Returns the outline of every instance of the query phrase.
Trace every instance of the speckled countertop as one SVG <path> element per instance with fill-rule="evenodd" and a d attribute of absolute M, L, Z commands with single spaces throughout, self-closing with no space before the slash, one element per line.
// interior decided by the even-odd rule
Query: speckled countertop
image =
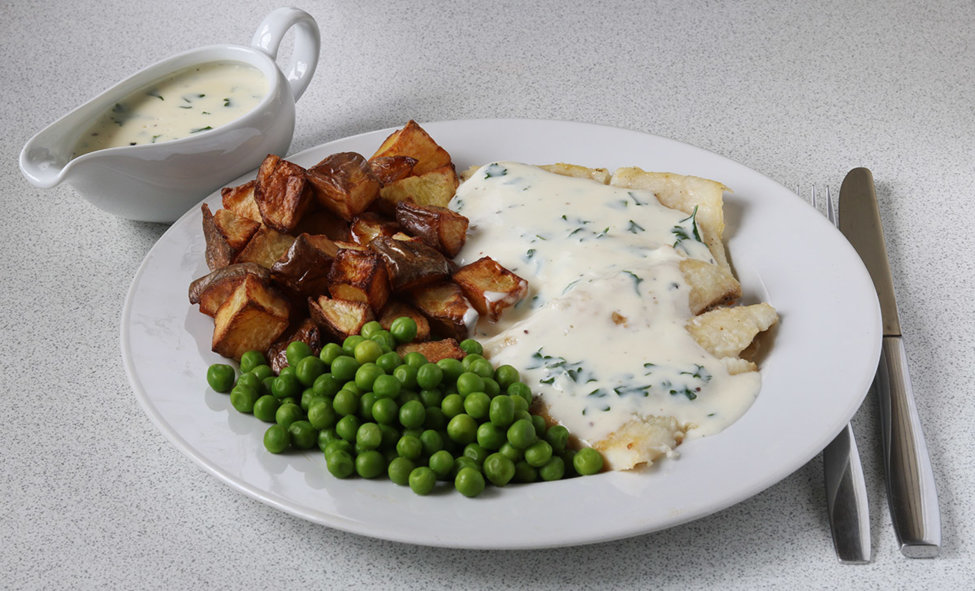
<path fill-rule="evenodd" d="M 370 539 L 309 523 L 244 496 L 200 469 L 161 436 L 138 404 L 122 366 L 119 339 L 120 311 L 135 270 L 167 226 L 118 220 L 83 201 L 67 186 L 42 191 L 29 185 L 17 169 L 18 152 L 30 136 L 76 105 L 143 66 L 185 49 L 220 42 L 245 43 L 274 2 L 174 1 L 162 3 L 76 0 L 39 3 L 0 2 L 0 152 L 5 165 L 0 168 L 0 335 L 0 467 L 0 588 L 271 588 L 302 584 L 309 588 L 623 588 L 958 589 L 975 587 L 975 444 L 973 438 L 975 355 L 974 209 L 970 203 L 975 183 L 975 6 L 972 2 L 544 2 L 532 3 L 302 2 L 321 25 L 323 48 L 319 71 L 298 107 L 293 152 L 347 135 L 417 121 L 503 117 L 569 120 L 628 128 L 677 139 L 729 157 L 787 186 L 830 185 L 834 192 L 850 167 L 868 166 L 876 178 L 909 361 L 941 499 L 944 545 L 939 559 L 906 560 L 897 549 L 885 503 L 875 403 L 871 398 L 853 420 L 862 451 L 872 512 L 873 561 L 865 566 L 842 566 L 835 560 L 826 519 L 821 462 L 818 458 L 749 500 L 693 523 L 632 539 L 581 547 L 518 552 L 435 549 Z"/>

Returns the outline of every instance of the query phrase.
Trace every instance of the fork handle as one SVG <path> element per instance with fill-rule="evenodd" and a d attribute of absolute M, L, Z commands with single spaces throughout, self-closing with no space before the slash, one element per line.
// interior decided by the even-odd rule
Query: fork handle
<path fill-rule="evenodd" d="M 887 478 L 888 501 L 894 529 L 904 555 L 911 558 L 931 558 L 938 555 L 941 542 L 941 527 L 937 493 L 931 464 L 922 431 L 909 377 L 905 350 L 900 336 L 884 336 L 876 384 L 879 399 L 884 461 Z"/>

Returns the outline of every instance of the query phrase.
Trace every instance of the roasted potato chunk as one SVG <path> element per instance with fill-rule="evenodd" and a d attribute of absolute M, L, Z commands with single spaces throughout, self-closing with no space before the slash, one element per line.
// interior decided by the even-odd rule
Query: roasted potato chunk
<path fill-rule="evenodd" d="M 213 214 L 206 203 L 201 206 L 202 216 L 202 225 L 205 241 L 205 260 L 208 267 L 211 271 L 229 265 L 234 259 L 234 251 L 220 231 L 216 224 Z"/>
<path fill-rule="evenodd" d="M 293 230 L 311 203 L 311 190 L 307 181 L 305 169 L 270 153 L 265 159 L 259 169 L 254 194 L 263 222 L 268 226 L 282 233 L 287 233 Z"/>
<path fill-rule="evenodd" d="M 357 215 L 367 210 L 379 195 L 380 183 L 373 174 L 368 162 L 359 153 L 345 152 L 328 156 L 308 171 L 308 178 L 315 188 L 315 194 L 319 202 L 328 209 L 346 221 L 350 221 Z"/>
<path fill-rule="evenodd" d="M 369 160 L 386 157 L 397 156 L 407 156 L 417 160 L 411 172 L 415 175 L 421 175 L 431 170 L 451 164 L 451 158 L 448 152 L 437 144 L 425 130 L 412 119 L 403 128 L 391 134 Z"/>
<path fill-rule="evenodd" d="M 355 217 L 349 229 L 350 235 L 353 242 L 363 245 L 367 245 L 374 239 L 379 236 L 392 236 L 401 230 L 399 225 L 393 220 L 384 217 L 374 212 L 366 212 Z"/>
<path fill-rule="evenodd" d="M 378 312 L 384 307 L 390 296 L 390 289 L 387 270 L 379 255 L 370 250 L 361 250 L 343 249 L 338 254 L 333 263 L 328 276 L 330 294 L 333 298 L 367 303 L 374 312 Z"/>
<path fill-rule="evenodd" d="M 528 291 L 528 282 L 489 257 L 485 256 L 463 267 L 454 273 L 452 278 L 461 288 L 464 294 L 480 315 L 485 317 L 496 322 L 504 310 L 518 303 Z"/>
<path fill-rule="evenodd" d="M 306 342 L 314 355 L 318 355 L 321 351 L 322 345 L 321 330 L 311 319 L 306 317 L 291 330 L 286 332 L 284 336 L 271 345 L 266 352 L 266 358 L 275 374 L 279 374 L 282 368 L 288 366 L 286 351 L 289 344 L 296 341 Z"/>
<path fill-rule="evenodd" d="M 328 296 L 320 296 L 316 298 L 309 298 L 308 306 L 312 321 L 332 340 L 340 343 L 349 336 L 360 332 L 364 324 L 374 319 L 372 310 L 367 303 L 328 298 Z"/>
<path fill-rule="evenodd" d="M 407 156 L 386 156 L 384 157 L 375 157 L 369 160 L 369 164 L 373 173 L 383 186 L 411 175 L 417 160 Z"/>
<path fill-rule="evenodd" d="M 438 250 L 451 258 L 457 255 L 466 241 L 466 234 L 469 223 L 468 219 L 462 215 L 443 207 L 421 205 L 409 202 L 401 202 L 396 205 L 395 213 L 396 221 L 406 230 L 430 246 Z"/>
<path fill-rule="evenodd" d="M 255 275 L 246 275 L 215 313 L 215 326 L 212 341 L 212 350 L 222 355 L 239 361 L 242 354 L 250 350 L 264 351 L 287 329 L 289 322 L 289 309 L 287 301 L 264 284 Z"/>
<path fill-rule="evenodd" d="M 300 234 L 285 254 L 271 266 L 271 276 L 274 281 L 284 286 L 294 294 L 302 296 L 316 296 L 328 293 L 328 274 L 338 250 L 334 243 L 325 236 L 312 237 L 307 234 Z"/>
<path fill-rule="evenodd" d="M 465 352 L 461 349 L 457 340 L 452 338 L 449 338 L 440 340 L 408 343 L 397 347 L 397 353 L 403 356 L 411 352 L 418 352 L 424 355 L 429 362 L 434 363 L 442 359 L 448 358 L 461 360 L 465 357 Z"/>
<path fill-rule="evenodd" d="M 310 209 L 302 218 L 291 234 L 296 235 L 304 233 L 311 235 L 323 235 L 334 241 L 347 241 L 351 239 L 349 231 L 349 223 L 327 209 Z"/>
<path fill-rule="evenodd" d="M 440 168 L 434 169 L 418 176 L 408 176 L 383 186 L 380 192 L 381 199 L 388 206 L 404 201 L 412 201 L 419 204 L 446 207 L 454 195 L 459 184 L 456 172 L 451 164 Z"/>
<path fill-rule="evenodd" d="M 269 227 L 264 226 L 257 231 L 245 247 L 238 255 L 235 262 L 254 262 L 268 269 L 288 251 L 295 239 L 292 235 L 280 233 Z"/>
<path fill-rule="evenodd" d="M 379 319 L 380 325 L 388 331 L 395 320 L 400 317 L 409 317 L 413 319 L 417 326 L 417 334 L 414 340 L 416 342 L 425 341 L 430 338 L 430 324 L 428 319 L 414 307 L 404 302 L 392 298 L 383 309 Z"/>
<path fill-rule="evenodd" d="M 256 180 L 252 180 L 235 187 L 226 187 L 221 190 L 222 202 L 224 208 L 232 211 L 238 215 L 259 222 L 263 221 L 260 210 L 255 198 Z"/>
<path fill-rule="evenodd" d="M 219 268 L 204 276 L 193 281 L 189 288 L 189 299 L 192 304 L 198 304 L 201 312 L 211 317 L 215 316 L 218 309 L 243 280 L 248 275 L 253 275 L 263 284 L 268 285 L 271 280 L 270 271 L 254 263 L 238 263 Z"/>
<path fill-rule="evenodd" d="M 476 310 L 465 297 L 460 287 L 451 281 L 443 281 L 414 289 L 410 294 L 411 302 L 430 320 L 431 334 L 446 338 L 453 338 L 459 341 L 466 339 L 471 329 L 477 323 L 478 315 Z"/>
<path fill-rule="evenodd" d="M 204 233 L 206 244 L 205 260 L 211 270 L 228 265 L 235 260 L 238 253 L 243 249 L 260 227 L 260 223 L 239 215 L 228 209 L 219 209 L 216 213 L 212 213 L 205 202 L 202 207 Z"/>
<path fill-rule="evenodd" d="M 420 241 L 401 240 L 386 236 L 379 236 L 369 244 L 370 248 L 380 256 L 385 264 L 391 289 L 395 292 L 401 292 L 444 279 L 450 274 L 449 263 L 439 251 Z"/>

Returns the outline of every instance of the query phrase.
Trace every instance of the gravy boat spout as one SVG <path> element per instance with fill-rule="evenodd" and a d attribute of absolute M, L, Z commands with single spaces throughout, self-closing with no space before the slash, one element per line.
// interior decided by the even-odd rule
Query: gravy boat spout
<path fill-rule="evenodd" d="M 296 100 L 303 94 L 317 66 L 321 39 L 315 20 L 305 12 L 287 7 L 270 12 L 256 31 L 250 46 L 228 44 L 207 46 L 173 56 L 140 71 L 63 116 L 30 139 L 21 151 L 19 162 L 23 176 L 37 188 L 50 188 L 65 182 L 96 207 L 122 217 L 140 221 L 171 222 L 226 183 L 259 166 L 268 153 L 285 156 L 293 138 Z M 122 109 L 125 99 L 152 93 L 146 90 L 163 80 L 213 64 L 227 64 L 231 67 L 255 70 L 266 91 L 253 108 L 230 121 L 212 127 L 202 124 L 184 137 L 156 143 L 135 143 L 86 151 L 77 149 L 83 136 L 93 135 L 93 123 L 103 116 Z M 285 32 L 296 26 L 291 66 L 286 76 L 274 61 Z M 170 102 L 180 100 L 174 95 Z"/>

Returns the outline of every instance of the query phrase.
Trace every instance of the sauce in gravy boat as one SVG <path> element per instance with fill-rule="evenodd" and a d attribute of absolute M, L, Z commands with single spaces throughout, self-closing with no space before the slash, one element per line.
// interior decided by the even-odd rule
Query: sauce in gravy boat
<path fill-rule="evenodd" d="M 67 182 L 90 203 L 114 215 L 141 221 L 172 222 L 213 191 L 258 166 L 268 153 L 285 156 L 294 135 L 295 103 L 304 92 L 316 68 L 320 49 L 320 36 L 317 24 L 309 14 L 293 8 L 281 8 L 270 13 L 257 28 L 250 46 L 228 44 L 203 47 L 177 55 L 142 70 L 59 119 L 30 139 L 20 153 L 20 169 L 31 184 L 45 189 Z M 285 33 L 295 26 L 294 47 L 287 74 L 282 72 L 274 61 Z"/>

